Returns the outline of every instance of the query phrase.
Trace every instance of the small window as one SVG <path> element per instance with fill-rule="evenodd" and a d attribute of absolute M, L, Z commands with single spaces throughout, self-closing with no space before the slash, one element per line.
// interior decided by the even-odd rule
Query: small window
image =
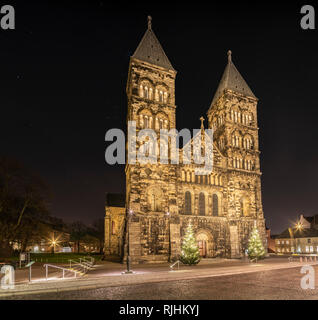
<path fill-rule="evenodd" d="M 213 216 L 217 216 L 219 215 L 219 211 L 218 196 L 215 194 L 213 194 L 212 199 L 212 214 Z"/>
<path fill-rule="evenodd" d="M 191 195 L 189 191 L 188 191 L 186 192 L 185 193 L 185 214 L 187 214 L 191 215 Z"/>
<path fill-rule="evenodd" d="M 201 192 L 199 195 L 199 215 L 205 215 L 205 197 L 204 193 Z"/>
<path fill-rule="evenodd" d="M 112 221 L 112 235 L 115 235 L 116 233 L 116 228 L 115 221 Z"/>
<path fill-rule="evenodd" d="M 163 102 L 163 93 L 161 90 L 159 93 L 159 102 Z"/>

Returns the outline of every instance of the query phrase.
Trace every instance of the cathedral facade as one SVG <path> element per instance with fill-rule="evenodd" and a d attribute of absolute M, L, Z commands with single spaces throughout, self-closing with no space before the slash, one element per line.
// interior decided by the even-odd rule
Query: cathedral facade
<path fill-rule="evenodd" d="M 198 244 L 201 256 L 208 258 L 218 257 L 231 258 L 240 258 L 245 254 L 251 230 L 256 224 L 266 249 L 265 221 L 263 213 L 261 195 L 261 173 L 260 169 L 257 116 L 257 99 L 233 63 L 230 50 L 224 72 L 207 114 L 208 128 L 213 130 L 213 170 L 207 175 L 195 175 L 195 163 L 185 164 L 140 164 L 126 164 L 126 194 L 121 203 L 114 205 L 110 195 L 106 205 L 105 228 L 105 254 L 118 255 L 126 259 L 128 252 L 132 262 L 139 263 L 172 261 L 177 259 L 181 251 L 182 240 L 188 224 L 192 224 Z M 137 133 L 140 129 L 151 128 L 159 135 L 160 129 L 176 129 L 175 81 L 176 73 L 152 29 L 151 18 L 148 18 L 148 28 L 130 61 L 126 88 L 128 104 L 127 121 L 135 121 Z M 203 120 L 200 126 L 203 130 Z"/>

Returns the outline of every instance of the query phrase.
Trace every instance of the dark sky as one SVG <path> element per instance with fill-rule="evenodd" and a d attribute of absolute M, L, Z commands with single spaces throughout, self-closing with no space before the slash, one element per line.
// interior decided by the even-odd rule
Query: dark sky
<path fill-rule="evenodd" d="M 104 215 L 104 196 L 106 192 L 123 192 L 125 183 L 123 166 L 112 167 L 105 165 L 104 156 L 106 144 L 103 137 L 109 128 L 125 128 L 126 104 L 125 88 L 129 60 L 146 30 L 148 13 L 153 16 L 153 28 L 173 66 L 178 72 L 176 83 L 177 129 L 199 127 L 199 117 L 206 113 L 225 67 L 227 50 L 232 49 L 234 63 L 259 99 L 258 111 L 264 212 L 267 224 L 274 233 L 282 231 L 301 213 L 308 215 L 317 214 L 318 163 L 317 138 L 318 95 L 317 84 L 318 65 L 317 58 L 317 30 L 305 31 L 300 28 L 300 9 L 303 4 L 273 3 L 260 4 L 236 3 L 214 4 L 159 2 L 149 6 L 136 0 L 131 6 L 105 1 L 39 2 L 25 1 L 13 2 L 9 0 L 6 4 L 14 4 L 16 12 L 16 31 L 0 30 L 1 60 L 0 94 L 1 100 L 1 154 L 14 156 L 45 179 L 53 191 L 52 214 L 68 221 L 80 219 L 88 223 Z"/>

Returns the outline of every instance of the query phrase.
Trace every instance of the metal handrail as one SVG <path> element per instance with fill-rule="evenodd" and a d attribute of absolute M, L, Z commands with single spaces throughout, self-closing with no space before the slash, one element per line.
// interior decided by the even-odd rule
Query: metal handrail
<path fill-rule="evenodd" d="M 44 264 L 44 267 L 46 267 L 46 280 L 48 280 L 48 267 L 50 267 L 62 270 L 63 272 L 63 276 L 62 276 L 64 280 L 65 275 L 65 271 L 73 272 L 75 275 L 74 277 L 76 278 L 78 272 L 77 271 L 62 267 L 50 264 Z"/>
<path fill-rule="evenodd" d="M 94 261 L 95 259 L 91 257 L 88 258 L 90 258 L 90 262 L 87 258 L 80 258 L 80 262 L 82 260 L 84 260 L 84 262 L 88 263 L 92 266 L 94 263 Z"/>
<path fill-rule="evenodd" d="M 73 266 L 79 266 L 83 268 L 84 273 L 86 273 L 89 268 L 91 268 L 91 266 L 88 266 L 88 265 L 81 262 L 79 262 L 75 260 L 70 259 L 69 261 L 70 263 L 70 268 L 72 268 L 72 263 L 73 261 Z"/>
<path fill-rule="evenodd" d="M 94 263 L 92 259 L 90 260 L 85 259 L 87 258 L 80 258 L 79 261 L 80 259 L 80 263 L 85 263 L 89 265 L 91 267 L 92 267 Z"/>
<path fill-rule="evenodd" d="M 170 269 L 173 270 L 173 269 L 177 263 L 178 267 L 178 271 L 180 266 L 180 261 L 178 260 L 175 262 L 171 265 L 170 264 Z"/>

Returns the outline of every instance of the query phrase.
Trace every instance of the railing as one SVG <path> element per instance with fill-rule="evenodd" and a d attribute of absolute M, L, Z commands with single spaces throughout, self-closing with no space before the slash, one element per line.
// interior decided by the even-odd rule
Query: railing
<path fill-rule="evenodd" d="M 44 266 L 46 269 L 46 280 L 48 280 L 48 267 L 51 267 L 57 269 L 62 270 L 62 277 L 64 280 L 65 276 L 65 271 L 68 272 L 73 272 L 74 274 L 75 279 L 77 276 L 78 271 L 74 270 L 70 270 L 70 269 L 54 265 L 50 264 L 44 264 Z"/>
<path fill-rule="evenodd" d="M 70 268 L 78 267 L 82 268 L 84 273 L 86 273 L 90 267 L 88 265 L 75 260 L 69 260 L 70 264 Z"/>
<path fill-rule="evenodd" d="M 83 273 L 85 273 L 92 268 L 95 260 L 93 259 L 95 258 L 91 258 L 89 262 L 86 258 L 80 258 L 79 261 L 73 260 L 69 260 L 70 266 L 70 268 L 79 267 L 83 269 Z"/>
<path fill-rule="evenodd" d="M 178 271 L 180 267 L 180 261 L 178 260 L 171 265 L 170 266 L 171 271 L 173 271 L 173 269 L 177 263 L 178 267 Z"/>
<path fill-rule="evenodd" d="M 89 257 L 90 260 L 87 259 L 89 258 L 81 258 L 79 259 L 81 264 L 82 263 L 84 263 L 82 262 L 89 264 L 90 266 L 94 266 L 93 265 L 95 261 L 95 259 L 91 257 Z"/>

